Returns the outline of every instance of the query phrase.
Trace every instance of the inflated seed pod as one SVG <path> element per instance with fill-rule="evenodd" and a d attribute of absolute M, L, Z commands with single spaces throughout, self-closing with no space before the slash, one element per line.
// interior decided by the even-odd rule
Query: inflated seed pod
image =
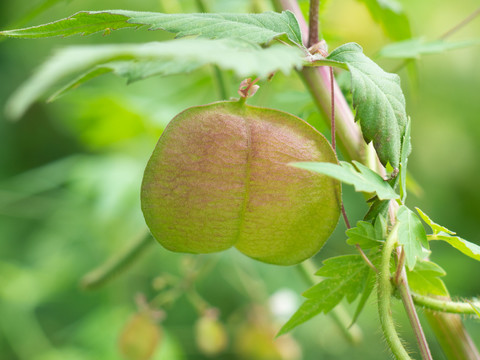
<path fill-rule="evenodd" d="M 240 101 L 226 101 L 190 108 L 180 113 L 169 123 L 158 142 L 145 170 L 141 194 L 143 214 L 153 236 L 166 248 L 173 251 L 192 253 L 209 253 L 224 250 L 234 246 L 243 253 L 255 259 L 272 264 L 289 265 L 298 263 L 312 256 L 319 251 L 337 224 L 340 212 L 340 183 L 329 177 L 293 167 L 288 163 L 302 161 L 337 162 L 335 154 L 325 137 L 298 117 L 276 110 L 249 106 Z"/>

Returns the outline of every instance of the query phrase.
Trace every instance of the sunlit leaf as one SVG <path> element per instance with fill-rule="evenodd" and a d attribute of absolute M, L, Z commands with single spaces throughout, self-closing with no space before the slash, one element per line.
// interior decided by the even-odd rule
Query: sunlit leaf
<path fill-rule="evenodd" d="M 451 235 L 455 235 L 456 233 L 450 230 L 443 226 L 436 223 L 432 220 L 431 221 L 430 217 L 417 207 L 416 206 L 416 210 L 424 222 L 428 225 L 429 225 L 432 230 L 434 234 L 439 234 L 437 233 L 443 232 Z"/>
<path fill-rule="evenodd" d="M 398 243 L 404 247 L 406 263 L 409 269 L 414 269 L 417 259 L 422 259 L 424 255 L 422 244 L 427 250 L 429 247 L 425 230 L 419 218 L 409 209 L 405 206 L 401 206 L 397 211 L 398 231 Z"/>
<path fill-rule="evenodd" d="M 397 199 L 399 196 L 388 183 L 379 175 L 365 166 L 353 160 L 354 165 L 340 160 L 340 165 L 331 163 L 311 162 L 305 162 L 291 163 L 292 166 L 316 172 L 330 176 L 348 184 L 354 185 L 356 191 L 362 192 L 375 193 L 381 199 Z"/>
<path fill-rule="evenodd" d="M 427 41 L 422 38 L 417 38 L 389 44 L 382 48 L 378 54 L 378 56 L 385 58 L 410 59 L 419 58 L 423 55 L 444 53 L 446 51 L 463 48 L 480 44 L 480 39 L 475 39 L 453 42 L 449 42 L 442 40 Z"/>
<path fill-rule="evenodd" d="M 480 262 L 480 246 L 463 239 L 457 236 L 455 236 L 442 232 L 439 233 L 434 235 L 429 235 L 428 238 L 430 240 L 441 240 L 446 242 L 464 254 Z"/>
<path fill-rule="evenodd" d="M 405 99 L 400 84 L 400 78 L 395 74 L 385 72 L 374 62 L 364 54 L 362 49 L 358 44 L 349 43 L 336 48 L 327 58 L 344 63 L 348 66 L 352 77 L 352 88 L 354 107 L 356 111 L 355 119 L 360 122 L 364 139 L 368 142 L 372 141 L 381 162 L 385 165 L 389 162 L 393 168 L 398 168 L 401 154 L 401 146 L 407 121 L 405 106 Z"/>
<path fill-rule="evenodd" d="M 289 332 L 294 328 L 317 315 L 321 313 L 329 313 L 344 297 L 351 303 L 362 292 L 370 269 L 363 260 L 360 255 L 346 255 L 328 259 L 324 261 L 324 266 L 315 274 L 326 278 L 308 290 L 303 294 L 307 299 L 300 307 L 297 311 L 281 329 L 279 335 Z"/>
<path fill-rule="evenodd" d="M 218 14 L 206 13 L 184 14 L 169 14 L 150 12 L 139 12 L 123 10 L 108 10 L 104 11 L 79 12 L 67 18 L 42 25 L 21 29 L 2 31 L 0 35 L 12 37 L 35 38 L 57 36 L 69 36 L 77 34 L 86 35 L 102 31 L 107 33 L 112 30 L 130 27 L 138 27 L 146 24 L 150 30 L 164 30 L 175 33 L 179 37 L 194 35 L 210 38 L 232 38 L 241 39 L 260 44 L 268 43 L 273 39 L 285 34 L 293 43 L 302 44 L 301 33 L 297 20 L 291 12 L 285 11 L 281 13 L 269 12 L 258 14 Z"/>
<path fill-rule="evenodd" d="M 417 261 L 413 270 L 407 270 L 407 275 L 410 288 L 416 293 L 424 295 L 431 295 L 448 296 L 448 291 L 444 283 L 439 277 L 446 276 L 446 272 L 438 265 L 429 261 L 423 260 L 421 261 Z"/>
<path fill-rule="evenodd" d="M 11 98 L 7 106 L 7 112 L 10 118 L 19 118 L 32 103 L 41 97 L 54 85 L 63 79 L 85 71 L 88 72 L 77 79 L 78 83 L 105 72 L 115 69 L 116 73 L 131 80 L 158 74 L 168 74 L 189 71 L 197 67 L 208 64 L 214 64 L 225 70 L 233 70 L 240 78 L 255 75 L 261 78 L 267 78 L 272 72 L 279 71 L 288 73 L 293 69 L 301 66 L 303 54 L 298 48 L 283 46 L 274 46 L 264 49 L 254 44 L 239 40 L 180 39 L 170 41 L 141 44 L 130 44 L 87 46 L 74 46 L 63 49 L 40 67 L 28 81 L 21 86 Z M 126 61 L 135 61 L 139 63 L 120 63 L 112 64 L 111 61 Z M 77 85 L 75 81 L 67 85 L 67 89 Z"/>
<path fill-rule="evenodd" d="M 79 12 L 65 19 L 37 26 L 30 27 L 22 29 L 17 29 L 1 31 L 0 35 L 19 38 L 40 38 L 56 36 L 69 36 L 77 34 L 84 35 L 88 35 L 102 31 L 107 31 L 130 27 L 138 27 L 138 24 L 132 24 L 127 22 L 128 18 L 123 15 L 119 15 L 103 12 Z"/>

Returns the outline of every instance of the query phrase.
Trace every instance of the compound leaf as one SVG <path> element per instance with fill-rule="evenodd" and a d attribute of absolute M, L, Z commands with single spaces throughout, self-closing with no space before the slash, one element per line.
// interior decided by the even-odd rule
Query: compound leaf
<path fill-rule="evenodd" d="M 425 256 L 422 248 L 422 244 L 427 250 L 429 247 L 425 230 L 419 218 L 409 209 L 405 206 L 401 206 L 397 211 L 398 231 L 398 243 L 404 247 L 406 263 L 409 269 L 414 269 L 418 257 L 420 260 Z"/>
<path fill-rule="evenodd" d="M 290 165 L 300 168 L 316 172 L 330 176 L 348 184 L 354 185 L 356 191 L 361 192 L 376 193 L 379 198 L 384 200 L 389 199 L 397 199 L 399 196 L 388 183 L 379 175 L 365 166 L 353 160 L 353 166 L 351 163 L 340 161 L 340 165 L 323 162 L 303 162 L 291 163 Z"/>
<path fill-rule="evenodd" d="M 362 291 L 365 285 L 370 269 L 363 260 L 360 255 L 345 255 L 324 260 L 323 267 L 315 274 L 326 278 L 308 290 L 303 294 L 307 299 L 296 312 L 281 329 L 278 335 L 284 334 L 308 320 L 321 313 L 329 313 L 344 297 L 351 303 Z"/>
<path fill-rule="evenodd" d="M 67 18 L 46 24 L 22 29 L 2 31 L 0 35 L 12 37 L 35 38 L 57 36 L 69 36 L 77 34 L 87 35 L 102 31 L 106 33 L 112 30 L 130 27 L 148 26 L 151 31 L 161 29 L 174 33 L 179 37 L 194 35 L 210 38 L 233 38 L 242 39 L 259 44 L 267 43 L 276 38 L 285 35 L 293 42 L 299 45 L 302 44 L 301 32 L 297 21 L 293 13 L 286 11 L 281 13 L 269 12 L 258 14 L 219 14 L 205 13 L 183 14 L 168 14 L 152 12 L 139 12 L 123 10 L 108 10 L 104 11 L 97 11 L 79 12 Z"/>
<path fill-rule="evenodd" d="M 276 70 L 288 73 L 293 69 L 302 66 L 303 60 L 303 54 L 298 48 L 278 45 L 263 49 L 259 46 L 242 40 L 180 39 L 170 41 L 139 44 L 129 44 L 86 46 L 76 46 L 64 48 L 39 68 L 34 75 L 13 94 L 7 105 L 7 112 L 8 116 L 15 119 L 20 117 L 31 104 L 42 96 L 54 85 L 60 81 L 79 73 L 87 72 L 66 86 L 68 90 L 78 84 L 102 73 L 113 71 L 118 75 L 127 77 L 129 81 L 157 74 L 169 74 L 189 71 L 207 64 L 214 64 L 225 70 L 233 70 L 240 78 L 255 75 L 263 79 Z M 119 63 L 111 63 L 114 61 L 122 61 Z"/>
<path fill-rule="evenodd" d="M 384 166 L 389 162 L 393 168 L 398 168 L 401 154 L 401 147 L 407 121 L 404 96 L 400 86 L 400 78 L 395 74 L 385 72 L 374 62 L 364 54 L 362 49 L 358 44 L 350 43 L 337 47 L 326 59 L 345 63 L 351 72 L 353 101 L 356 112 L 355 119 L 360 122 L 363 136 L 366 142 L 372 141 L 381 162 Z"/>

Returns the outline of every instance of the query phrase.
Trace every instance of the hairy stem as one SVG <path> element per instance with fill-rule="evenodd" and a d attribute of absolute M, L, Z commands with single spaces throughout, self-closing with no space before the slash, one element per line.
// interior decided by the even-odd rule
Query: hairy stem
<path fill-rule="evenodd" d="M 412 292 L 411 291 L 411 295 L 416 305 L 421 306 L 433 311 L 445 312 L 449 313 L 468 314 L 477 314 L 469 302 L 459 302 L 451 301 L 449 298 L 443 299 L 423 295 Z M 480 301 L 472 301 L 472 305 L 480 306 Z"/>
<path fill-rule="evenodd" d="M 390 263 L 397 240 L 397 226 L 394 226 L 385 243 L 382 252 L 382 256 L 377 283 L 377 289 L 379 316 L 383 332 L 386 340 L 392 352 L 396 357 L 397 359 L 404 360 L 411 359 L 404 347 L 396 331 L 392 316 L 391 305 L 391 299 L 393 291 L 391 280 Z"/>

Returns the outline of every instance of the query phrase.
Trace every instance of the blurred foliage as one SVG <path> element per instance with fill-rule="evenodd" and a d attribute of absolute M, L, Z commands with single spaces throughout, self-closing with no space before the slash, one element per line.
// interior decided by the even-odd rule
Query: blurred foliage
<path fill-rule="evenodd" d="M 17 124 L 0 117 L 0 356 L 1 360 L 120 359 L 136 345 L 146 352 L 155 344 L 153 359 L 383 359 L 388 356 L 379 331 L 375 306 L 367 306 L 359 321 L 365 340 L 353 349 L 331 318 L 321 315 L 293 332 L 293 337 L 273 338 L 276 332 L 302 300 L 299 294 L 308 287 L 294 268 L 260 264 L 233 251 L 195 257 L 168 252 L 155 244 L 126 272 L 96 291 L 85 291 L 79 285 L 81 277 L 146 232 L 140 209 L 139 192 L 143 169 L 160 133 L 171 118 L 185 108 L 219 99 L 212 68 L 205 67 L 190 74 L 150 79 L 128 85 L 111 75 L 84 85 L 51 104 L 37 103 Z M 409 196 L 409 202 L 427 211 L 433 218 L 472 242 L 480 243 L 478 234 L 480 169 L 477 165 L 480 151 L 480 74 L 478 70 L 479 46 L 421 58 L 415 65 L 418 76 L 414 82 L 405 69 L 400 71 L 412 125 L 413 154 L 408 162 L 414 178 L 423 190 L 420 197 Z M 0 3 L 0 29 L 11 28 L 17 24 L 34 25 L 69 16 L 77 11 L 119 8 L 142 11 L 197 12 L 196 0 L 147 0 L 142 2 L 105 0 L 35 1 L 20 0 Z M 360 1 L 325 1 L 321 13 L 322 29 L 331 48 L 348 41 L 360 42 L 368 55 L 375 54 L 390 41 Z M 0 109 L 14 89 L 56 48 L 69 44 L 103 43 L 105 38 L 99 35 L 38 40 L 5 40 L 0 43 Z M 402 1 L 414 35 L 434 40 L 478 7 L 478 0 L 436 3 L 434 11 L 430 2 Z M 264 82 L 251 103 L 292 112 L 325 132 L 325 128 L 300 80 L 293 74 L 288 77 L 278 73 L 270 83 Z M 448 272 L 445 281 L 453 297 L 479 295 L 478 266 L 445 245 L 434 243 L 432 258 Z M 238 12 L 270 10 L 270 2 L 260 0 L 204 1 L 211 11 Z M 129 42 L 171 39 L 171 35 L 161 31 L 125 30 L 110 33 L 108 42 Z M 344 187 L 345 205 L 353 224 L 367 211 L 361 196 Z M 315 261 L 343 253 L 346 248 L 343 223 Z M 479 18 L 454 35 L 452 41 L 480 37 Z M 202 345 L 195 329 L 201 326 L 216 334 L 217 343 Z M 240 80 L 225 72 L 228 95 L 234 97 Z M 137 344 L 131 335 L 138 331 L 150 335 L 150 343 Z M 466 322 L 474 339 L 480 339 L 479 322 Z M 379 63 L 390 72 L 399 66 L 400 61 L 383 60 Z M 399 307 L 398 310 L 407 342 L 413 340 Z M 435 360 L 443 358 L 437 345 L 431 342 Z M 216 309 L 217 317 L 209 318 L 207 309 Z M 301 1 L 302 9 L 306 9 L 308 1 Z M 35 8 L 49 10 L 34 14 Z M 355 304 L 346 306 L 353 314 Z M 211 324 L 198 325 L 207 318 Z"/>

